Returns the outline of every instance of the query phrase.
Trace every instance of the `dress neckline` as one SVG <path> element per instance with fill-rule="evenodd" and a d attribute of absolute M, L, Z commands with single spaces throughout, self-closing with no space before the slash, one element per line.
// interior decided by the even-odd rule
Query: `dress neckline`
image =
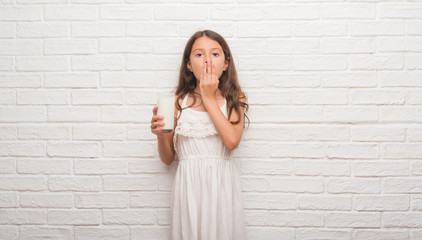
<path fill-rule="evenodd" d="M 189 93 L 187 93 L 186 97 L 185 95 L 186 102 L 184 99 L 183 104 L 185 108 L 186 106 L 186 110 L 187 109 L 193 112 L 202 113 L 209 113 L 206 111 L 200 111 L 194 110 L 190 108 L 187 107 L 187 100 L 189 95 Z M 224 110 L 225 105 L 226 106 L 227 101 L 224 97 L 224 104 L 219 108 L 223 110 Z"/>

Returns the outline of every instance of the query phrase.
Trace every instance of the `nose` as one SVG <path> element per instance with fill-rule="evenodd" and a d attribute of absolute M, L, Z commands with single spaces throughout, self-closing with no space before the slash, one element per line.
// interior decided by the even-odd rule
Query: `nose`
<path fill-rule="evenodd" d="M 210 63 L 211 62 L 211 58 L 208 56 L 206 56 L 205 59 L 205 63 Z"/>

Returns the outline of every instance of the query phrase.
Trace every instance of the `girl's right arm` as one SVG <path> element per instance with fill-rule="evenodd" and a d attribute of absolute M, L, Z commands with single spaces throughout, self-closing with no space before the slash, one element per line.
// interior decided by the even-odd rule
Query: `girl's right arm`
<path fill-rule="evenodd" d="M 157 135 L 158 145 L 158 150 L 161 161 L 167 165 L 171 165 L 173 161 L 175 156 L 175 152 L 173 142 L 174 131 L 171 133 L 160 133 L 161 130 L 164 125 L 164 122 L 158 122 L 158 121 L 163 119 L 163 116 L 158 116 L 157 114 L 158 106 L 153 107 L 153 114 L 151 122 L 151 132 Z"/>

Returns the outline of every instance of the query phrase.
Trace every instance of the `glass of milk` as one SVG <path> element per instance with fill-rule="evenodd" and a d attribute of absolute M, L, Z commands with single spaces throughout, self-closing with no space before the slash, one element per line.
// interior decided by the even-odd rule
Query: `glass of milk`
<path fill-rule="evenodd" d="M 158 93 L 158 108 L 157 115 L 162 116 L 165 118 L 163 120 L 159 120 L 159 122 L 164 122 L 165 124 L 160 132 L 161 133 L 169 133 L 173 132 L 174 126 L 175 103 L 175 95 L 174 95 L 170 93 Z"/>

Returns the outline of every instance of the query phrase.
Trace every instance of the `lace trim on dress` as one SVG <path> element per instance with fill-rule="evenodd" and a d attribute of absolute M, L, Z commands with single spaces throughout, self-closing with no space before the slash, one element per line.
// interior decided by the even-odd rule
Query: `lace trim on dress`
<path fill-rule="evenodd" d="M 179 123 L 176 127 L 176 130 L 177 134 L 178 134 L 189 137 L 204 138 L 208 136 L 214 135 L 218 133 L 215 128 L 212 122 L 207 121 L 205 122 L 197 121 L 193 122 L 189 121 L 184 121 Z"/>

